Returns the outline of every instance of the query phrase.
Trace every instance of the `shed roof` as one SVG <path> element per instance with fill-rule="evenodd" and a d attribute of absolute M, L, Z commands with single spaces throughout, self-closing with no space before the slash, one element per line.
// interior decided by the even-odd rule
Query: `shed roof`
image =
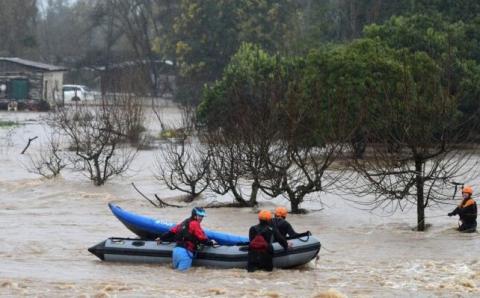
<path fill-rule="evenodd" d="M 50 71 L 65 71 L 68 70 L 64 67 L 47 64 L 39 62 L 32 61 L 20 58 L 14 57 L 0 57 L 0 61 L 6 61 L 23 65 L 25 66 L 43 70 Z"/>
<path fill-rule="evenodd" d="M 129 67 L 141 65 L 146 65 L 151 63 L 152 62 L 159 64 L 164 65 L 168 67 L 173 67 L 173 62 L 170 60 L 166 59 L 166 60 L 157 59 L 152 61 L 144 60 L 133 60 L 125 61 L 109 65 L 109 68 L 112 69 L 124 68 Z M 107 68 L 103 66 L 97 69 L 104 71 Z"/>

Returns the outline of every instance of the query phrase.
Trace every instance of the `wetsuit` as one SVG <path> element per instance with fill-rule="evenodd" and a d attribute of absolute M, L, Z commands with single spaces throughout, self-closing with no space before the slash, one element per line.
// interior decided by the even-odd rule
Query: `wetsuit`
<path fill-rule="evenodd" d="M 208 239 L 200 225 L 200 222 L 190 218 L 171 228 L 170 231 L 161 236 L 161 240 L 165 241 L 173 239 L 176 241 L 176 246 L 172 253 L 172 262 L 173 268 L 182 271 L 188 270 L 191 266 L 197 248 L 197 244 L 202 243 L 210 246 L 212 242 Z"/>
<path fill-rule="evenodd" d="M 273 248 L 272 243 L 275 241 L 279 242 L 286 251 L 288 248 L 288 244 L 284 237 L 278 232 L 279 231 L 268 224 L 268 223 L 263 222 L 259 224 L 251 227 L 249 231 L 249 240 L 251 241 L 258 235 L 262 235 L 268 245 L 266 250 L 255 250 L 249 247 L 248 256 L 248 261 L 247 268 L 248 272 L 252 272 L 258 269 L 263 269 L 267 271 L 273 271 Z"/>
<path fill-rule="evenodd" d="M 294 230 L 289 222 L 284 219 L 285 218 L 280 217 L 276 217 L 272 219 L 272 224 L 279 232 L 284 238 L 287 238 L 287 234 L 289 238 L 297 238 L 303 236 L 305 233 L 300 234 L 295 231 Z"/>
<path fill-rule="evenodd" d="M 459 231 L 464 232 L 476 232 L 477 223 L 476 218 L 477 220 L 477 206 L 475 200 L 472 198 L 468 198 L 463 200 L 461 204 L 448 215 L 459 215 L 462 223 L 458 229 Z"/>

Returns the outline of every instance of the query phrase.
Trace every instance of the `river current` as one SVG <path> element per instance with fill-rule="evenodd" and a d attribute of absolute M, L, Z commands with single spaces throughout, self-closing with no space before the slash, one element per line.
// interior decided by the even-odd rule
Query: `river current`
<path fill-rule="evenodd" d="M 478 233 L 462 234 L 455 231 L 457 220 L 446 216 L 456 203 L 427 210 L 428 232 L 417 232 L 412 230 L 415 224 L 415 207 L 389 216 L 380 210 L 371 212 L 362 210 L 356 205 L 334 194 L 317 193 L 301 206 L 311 211 L 305 215 L 289 215 L 288 219 L 299 233 L 309 229 L 322 243 L 319 258 L 300 268 L 250 273 L 240 269 L 226 270 L 196 267 L 185 273 L 175 272 L 167 265 L 112 263 L 103 262 L 88 252 L 87 248 L 113 236 L 134 237 L 111 213 L 106 204 L 113 202 L 128 210 L 160 219 L 177 222 L 188 216 L 191 207 L 215 201 L 228 202 L 231 198 L 208 194 L 184 208 L 154 208 L 131 187 L 132 182 L 151 198 L 155 193 L 169 202 L 178 203 L 181 193 L 170 191 L 154 178 L 153 162 L 156 150 L 140 151 L 126 177 L 112 179 L 105 186 L 95 187 L 82 174 L 65 171 L 59 179 L 47 180 L 25 170 L 31 154 L 35 153 L 47 133 L 43 128 L 40 118 L 45 115 L 34 113 L 1 111 L 0 121 L 13 121 L 19 125 L 0 128 L 0 297 L 7 297 L 207 297 L 480 297 L 480 237 Z M 202 224 L 205 228 L 246 235 L 250 226 L 257 222 L 256 211 L 249 208 L 211 208 Z M 287 201 L 280 199 L 261 199 L 261 208 L 271 209 L 280 204 L 288 206 Z M 28 149 L 26 154 L 20 155 L 29 138 L 39 136 Z M 179 111 L 170 107 L 163 111 L 169 117 L 178 117 Z M 480 190 L 480 181 L 472 181 L 474 189 Z"/>

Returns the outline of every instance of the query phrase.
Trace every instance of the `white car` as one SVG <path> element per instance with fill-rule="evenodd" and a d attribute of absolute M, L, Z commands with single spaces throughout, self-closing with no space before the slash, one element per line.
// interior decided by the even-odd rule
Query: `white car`
<path fill-rule="evenodd" d="M 76 101 L 91 101 L 95 100 L 95 93 L 92 91 L 87 87 L 83 85 L 63 85 L 63 94 L 65 102 Z"/>

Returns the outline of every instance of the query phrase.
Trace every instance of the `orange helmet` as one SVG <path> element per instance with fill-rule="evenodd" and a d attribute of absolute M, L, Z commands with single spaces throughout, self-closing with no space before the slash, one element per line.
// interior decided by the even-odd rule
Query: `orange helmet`
<path fill-rule="evenodd" d="M 286 217 L 288 213 L 287 209 L 284 207 L 277 207 L 275 210 L 275 216 L 280 217 L 286 218 Z"/>
<path fill-rule="evenodd" d="M 259 220 L 266 221 L 267 221 L 271 220 L 272 216 L 271 212 L 267 210 L 261 210 L 258 214 L 258 216 Z"/>
<path fill-rule="evenodd" d="M 471 195 L 473 194 L 473 190 L 471 186 L 466 186 L 462 189 L 462 193 L 467 193 Z"/>

